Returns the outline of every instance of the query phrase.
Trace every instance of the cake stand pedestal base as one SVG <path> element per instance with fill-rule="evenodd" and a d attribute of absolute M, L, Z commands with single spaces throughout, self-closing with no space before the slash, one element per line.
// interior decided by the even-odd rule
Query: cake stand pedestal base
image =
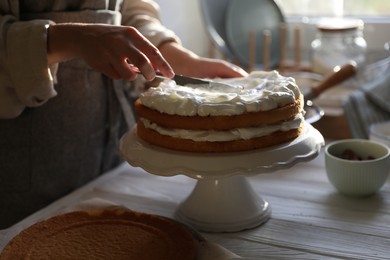
<path fill-rule="evenodd" d="M 319 131 L 312 127 L 309 123 L 305 123 L 302 134 L 292 141 L 266 148 L 234 153 L 222 153 L 210 154 L 182 152 L 157 147 L 144 142 L 138 138 L 135 127 L 121 138 L 120 151 L 122 157 L 135 167 L 140 167 L 150 173 L 161 176 L 171 176 L 182 174 L 198 180 L 194 190 L 181 204 L 176 211 L 176 218 L 192 226 L 198 230 L 208 232 L 234 232 L 252 228 L 264 223 L 270 218 L 271 210 L 269 203 L 261 198 L 256 194 L 245 176 L 267 173 L 271 173 L 277 170 L 289 168 L 300 162 L 310 161 L 318 155 L 324 143 L 324 139 Z"/>
<path fill-rule="evenodd" d="M 219 179 L 200 179 L 187 199 L 181 203 L 176 213 L 176 218 L 181 221 L 190 225 L 199 231 L 210 232 L 235 232 L 247 229 L 253 228 L 264 223 L 270 218 L 271 210 L 269 203 L 257 195 L 246 178 L 238 175 Z"/>

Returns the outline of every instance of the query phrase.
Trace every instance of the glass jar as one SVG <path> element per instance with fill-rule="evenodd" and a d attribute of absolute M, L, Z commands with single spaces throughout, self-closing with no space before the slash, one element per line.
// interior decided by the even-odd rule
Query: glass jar
<path fill-rule="evenodd" d="M 365 62 L 367 44 L 363 36 L 363 29 L 364 25 L 363 21 L 355 19 L 338 19 L 330 19 L 322 20 L 317 26 L 317 38 L 311 43 L 312 53 L 312 68 L 313 72 L 324 75 L 330 73 L 337 66 L 341 66 L 350 62 L 354 62 L 358 65 Z"/>

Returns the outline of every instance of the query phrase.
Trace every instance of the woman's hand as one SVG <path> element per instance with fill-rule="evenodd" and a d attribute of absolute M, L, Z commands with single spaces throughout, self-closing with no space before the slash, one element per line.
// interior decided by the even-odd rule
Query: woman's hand
<path fill-rule="evenodd" d="M 175 73 L 184 75 L 189 76 L 203 78 L 224 78 L 241 77 L 246 76 L 249 74 L 238 66 L 226 61 L 218 59 L 213 59 L 201 57 L 188 50 L 184 48 L 180 45 L 174 42 L 167 42 L 162 44 L 159 48 L 161 52 L 173 68 Z"/>
<path fill-rule="evenodd" d="M 96 70 L 114 79 L 119 79 L 134 80 L 139 72 L 142 73 L 147 80 L 152 80 L 158 71 L 165 76 L 171 78 L 174 74 L 172 69 L 156 47 L 138 32 L 135 28 L 126 26 L 116 26 L 100 24 L 80 24 L 71 23 L 51 25 L 48 29 L 48 63 L 60 62 L 72 58 L 78 58 L 82 59 L 90 66 Z"/>

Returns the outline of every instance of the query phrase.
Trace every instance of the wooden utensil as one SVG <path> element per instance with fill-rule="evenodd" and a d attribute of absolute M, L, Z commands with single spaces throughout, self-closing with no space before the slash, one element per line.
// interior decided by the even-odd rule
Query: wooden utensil
<path fill-rule="evenodd" d="M 271 49 L 272 35 L 270 30 L 264 30 L 263 33 L 263 70 L 267 71 L 270 70 L 270 59 Z"/>
<path fill-rule="evenodd" d="M 317 85 L 312 87 L 309 92 L 305 94 L 305 100 L 311 100 L 315 98 L 321 94 L 323 92 L 328 89 L 341 83 L 347 79 L 348 79 L 356 74 L 357 70 L 356 65 L 355 63 L 349 63 L 344 65 L 330 74 L 322 81 Z"/>

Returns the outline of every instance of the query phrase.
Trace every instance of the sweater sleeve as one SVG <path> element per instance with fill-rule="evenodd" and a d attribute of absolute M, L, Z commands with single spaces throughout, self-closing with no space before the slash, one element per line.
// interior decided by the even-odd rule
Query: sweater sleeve
<path fill-rule="evenodd" d="M 0 15 L 0 32 L 1 36 L 0 43 L 0 118 L 13 118 L 19 116 L 26 107 L 34 107 L 42 105 L 49 99 L 56 95 L 54 88 L 54 79 L 57 65 L 49 66 L 47 62 L 46 43 L 47 27 L 52 23 L 48 20 L 18 21 L 15 16 L 8 14 Z"/>
<path fill-rule="evenodd" d="M 157 47 L 164 42 L 169 41 L 174 41 L 180 43 L 180 39 L 176 35 L 174 32 L 168 29 L 161 24 L 159 12 L 159 8 L 158 4 L 150 0 L 124 0 L 121 11 L 122 15 L 122 24 L 135 27 L 149 40 Z"/>

